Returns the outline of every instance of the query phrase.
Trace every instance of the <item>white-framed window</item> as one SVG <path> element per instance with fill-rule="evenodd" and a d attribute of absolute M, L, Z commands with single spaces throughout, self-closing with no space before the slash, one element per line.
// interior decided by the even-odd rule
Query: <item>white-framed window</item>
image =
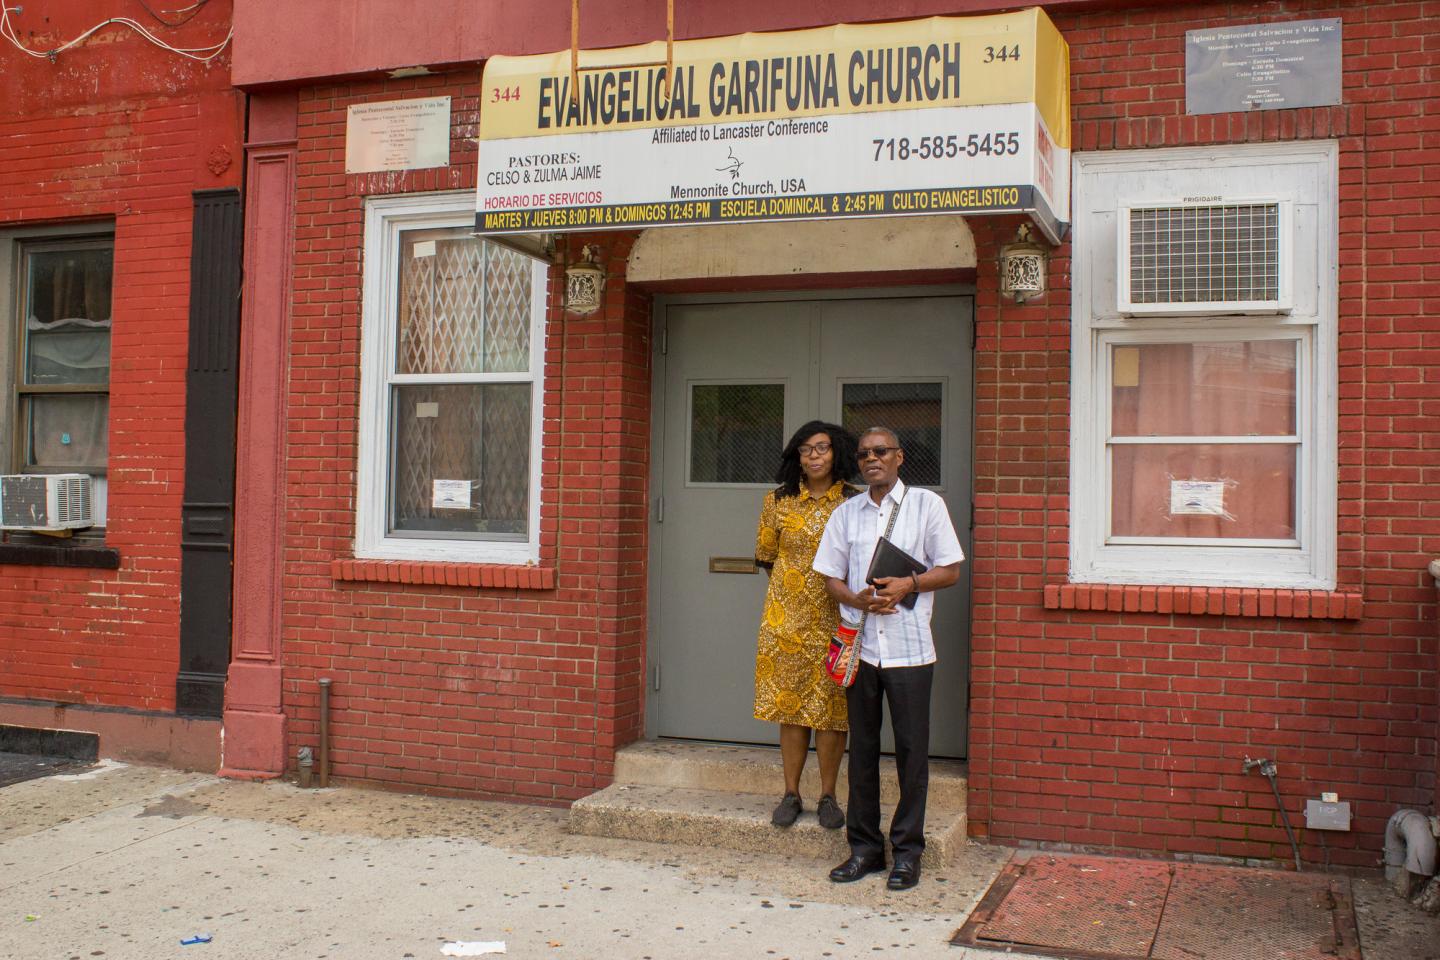
<path fill-rule="evenodd" d="M 1086 582 L 1333 589 L 1336 581 L 1338 152 L 1333 141 L 1077 154 L 1074 159 L 1076 214 L 1072 244 L 1071 581 Z M 1226 302 L 1213 312 L 1197 302 L 1120 307 L 1149 291 L 1118 286 L 1157 264 L 1174 272 L 1175 287 Z M 1265 248 L 1265 263 L 1254 266 L 1248 222 L 1235 229 L 1226 218 L 1237 209 L 1250 217 L 1256 208 L 1279 210 L 1252 249 Z M 1145 210 L 1146 223 L 1168 219 L 1185 228 L 1136 241 L 1120 227 L 1132 210 Z M 1245 290 L 1258 274 L 1267 288 L 1289 293 L 1280 310 L 1270 294 L 1249 297 L 1272 305 L 1248 314 L 1230 291 Z M 1193 228 L 1214 223 L 1215 235 L 1197 237 Z"/>
<path fill-rule="evenodd" d="M 473 191 L 371 198 L 365 204 L 365 248 L 362 312 L 361 375 L 355 551 L 362 558 L 524 563 L 538 560 L 544 328 L 547 292 L 547 263 L 473 235 Z"/>
<path fill-rule="evenodd" d="M 113 288 L 115 241 L 110 224 L 22 228 L 0 231 L 0 302 L 5 304 L 4 322 L 0 324 L 0 381 L 7 399 L 0 415 L 0 448 L 4 449 L 3 472 L 42 474 L 79 472 L 90 475 L 92 514 L 97 535 L 106 523 Z"/>

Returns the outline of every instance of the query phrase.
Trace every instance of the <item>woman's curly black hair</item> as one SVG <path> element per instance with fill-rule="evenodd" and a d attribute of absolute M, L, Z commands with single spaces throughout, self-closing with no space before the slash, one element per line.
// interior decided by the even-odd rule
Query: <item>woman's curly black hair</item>
<path fill-rule="evenodd" d="M 774 478 L 778 485 L 777 498 L 800 496 L 803 472 L 800 461 L 799 447 L 814 434 L 823 433 L 830 437 L 833 455 L 832 480 L 852 481 L 858 476 L 857 449 L 857 440 L 848 430 L 836 424 L 815 420 L 803 425 L 794 433 L 782 452 L 780 463 Z"/>

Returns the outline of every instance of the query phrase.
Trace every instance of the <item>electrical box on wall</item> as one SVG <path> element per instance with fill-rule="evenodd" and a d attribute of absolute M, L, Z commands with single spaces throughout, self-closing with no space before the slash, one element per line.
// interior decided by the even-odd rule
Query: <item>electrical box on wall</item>
<path fill-rule="evenodd" d="M 1320 799 L 1306 799 L 1306 829 L 1345 831 L 1350 829 L 1351 811 L 1349 802 L 1339 801 L 1337 794 L 1327 793 Z"/>

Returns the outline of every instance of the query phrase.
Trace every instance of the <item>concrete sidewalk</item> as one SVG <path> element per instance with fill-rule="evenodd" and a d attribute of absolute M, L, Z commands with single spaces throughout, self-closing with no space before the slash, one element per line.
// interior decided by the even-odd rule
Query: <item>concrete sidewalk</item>
<path fill-rule="evenodd" d="M 894 895 L 885 890 L 882 875 L 845 887 L 824 879 L 831 864 L 704 848 L 672 847 L 568 834 L 565 810 L 344 789 L 305 792 L 285 784 L 240 783 L 158 769 L 104 765 L 87 773 L 28 781 L 0 790 L 0 958 L 57 958 L 439 958 L 446 941 L 506 941 L 507 956 L 559 958 L 809 958 L 890 955 L 976 960 L 1001 954 L 951 946 L 948 941 L 1009 857 L 1009 849 L 971 844 L 950 868 L 928 872 L 917 890 Z M 1355 894 L 1365 960 L 1419 960 L 1440 941 L 1440 922 L 1419 915 L 1371 881 L 1356 881 Z M 209 944 L 181 947 L 180 939 L 199 933 L 213 934 Z"/>

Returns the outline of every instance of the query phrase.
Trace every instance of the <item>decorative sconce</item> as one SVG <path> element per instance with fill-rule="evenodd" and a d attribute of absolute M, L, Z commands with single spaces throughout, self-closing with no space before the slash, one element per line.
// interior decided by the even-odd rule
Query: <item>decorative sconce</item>
<path fill-rule="evenodd" d="M 605 282 L 605 271 L 596 260 L 598 249 L 595 245 L 586 245 L 582 248 L 580 260 L 566 267 L 565 309 L 574 315 L 585 316 L 595 313 L 602 305 Z"/>
<path fill-rule="evenodd" d="M 1015 240 L 1003 246 L 999 254 L 999 285 L 1001 296 L 1010 296 L 1018 304 L 1044 294 L 1048 255 L 1047 248 L 1033 240 L 1029 224 L 1022 224 L 1018 229 Z"/>

